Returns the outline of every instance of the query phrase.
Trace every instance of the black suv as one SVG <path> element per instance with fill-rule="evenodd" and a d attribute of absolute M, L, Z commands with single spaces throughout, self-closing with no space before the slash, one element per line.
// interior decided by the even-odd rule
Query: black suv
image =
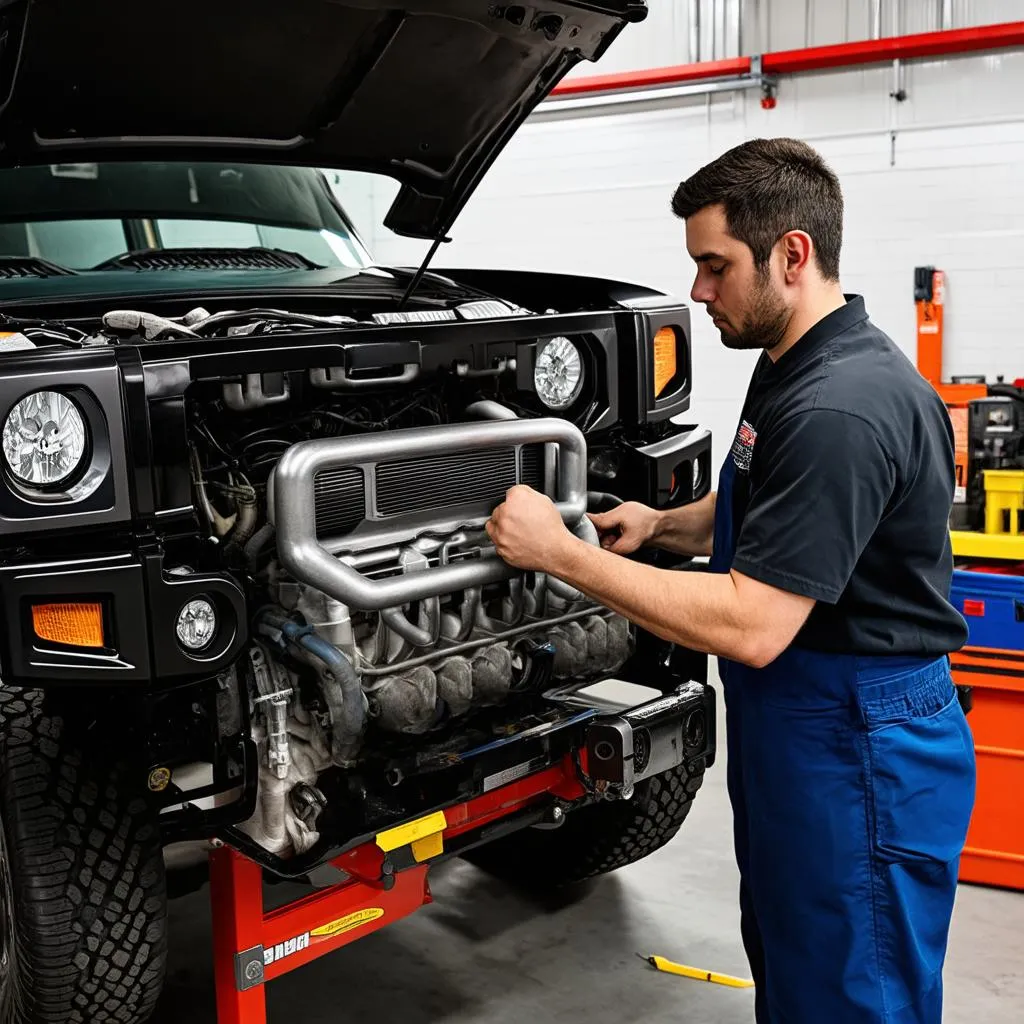
<path fill-rule="evenodd" d="M 478 180 L 523 120 L 579 60 L 595 60 L 645 5 L 634 0 L 561 0 L 534 7 L 481 0 L 307 0 L 161 4 L 28 0 L 0 5 L 0 588 L 7 627 L 0 632 L 0 1010 L 5 1021 L 144 1021 L 159 997 L 166 954 L 166 897 L 202 885 L 210 846 L 228 845 L 274 876 L 311 881 L 317 867 L 393 828 L 568 762 L 575 765 L 579 793 L 552 792 L 431 852 L 430 860 L 459 854 L 506 878 L 559 885 L 622 866 L 661 848 L 679 829 L 714 753 L 715 707 L 704 656 L 663 643 L 554 578 L 514 570 L 497 557 L 482 527 L 509 487 L 523 482 L 551 495 L 569 527 L 597 543 L 588 514 L 629 499 L 664 508 L 702 498 L 710 481 L 710 435 L 682 422 L 692 390 L 688 309 L 668 296 L 621 282 L 533 273 L 374 266 L 321 167 L 383 173 L 401 183 L 386 226 L 440 246 Z M 665 567 L 694 568 L 663 553 L 642 553 Z"/>

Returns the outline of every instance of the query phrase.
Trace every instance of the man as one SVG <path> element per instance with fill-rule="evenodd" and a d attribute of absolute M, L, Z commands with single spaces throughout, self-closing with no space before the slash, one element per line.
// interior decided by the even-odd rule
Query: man
<path fill-rule="evenodd" d="M 838 280 L 844 204 L 837 179 L 816 152 L 796 140 L 754 140 L 729 151 L 682 183 L 672 199 L 697 270 L 691 298 L 706 307 L 728 348 L 762 349 L 716 493 L 687 508 L 659 512 L 631 502 L 593 518 L 602 538 L 598 548 L 569 534 L 549 499 L 525 487 L 513 488 L 487 525 L 500 557 L 519 568 L 549 572 L 665 639 L 718 656 L 727 712 L 728 784 L 734 812 L 743 940 L 756 984 L 756 1017 L 760 1024 L 941 1024 L 942 969 L 961 853 L 974 798 L 975 768 L 972 738 L 952 684 L 947 656 L 966 640 L 965 622 L 948 601 L 952 567 L 948 522 L 954 483 L 953 437 L 946 410 L 937 395 L 886 335 L 870 322 L 862 297 L 844 294 Z M 671 572 L 622 557 L 647 544 L 711 558 L 711 573 Z"/>

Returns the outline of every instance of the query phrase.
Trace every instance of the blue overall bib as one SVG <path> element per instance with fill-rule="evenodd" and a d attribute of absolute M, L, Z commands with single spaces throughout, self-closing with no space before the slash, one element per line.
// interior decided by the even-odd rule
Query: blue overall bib
<path fill-rule="evenodd" d="M 722 659 L 720 664 L 727 721 L 727 784 L 734 812 L 734 841 L 739 870 L 742 937 L 756 985 L 755 1011 L 757 1024 L 941 1024 L 941 975 L 963 844 L 974 800 L 975 772 L 973 741 L 945 659 L 875 658 L 820 653 L 791 646 L 771 666 L 758 670 Z M 717 493 L 712 572 L 730 569 L 740 524 L 733 522 L 733 459 L 726 458 Z"/>

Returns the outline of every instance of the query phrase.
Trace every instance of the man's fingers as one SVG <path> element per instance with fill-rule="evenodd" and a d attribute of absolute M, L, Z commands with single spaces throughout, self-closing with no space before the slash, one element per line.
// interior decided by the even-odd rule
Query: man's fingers
<path fill-rule="evenodd" d="M 621 522 L 621 518 L 617 516 L 614 510 L 603 513 L 587 513 L 594 525 L 599 529 L 613 529 L 618 527 Z"/>

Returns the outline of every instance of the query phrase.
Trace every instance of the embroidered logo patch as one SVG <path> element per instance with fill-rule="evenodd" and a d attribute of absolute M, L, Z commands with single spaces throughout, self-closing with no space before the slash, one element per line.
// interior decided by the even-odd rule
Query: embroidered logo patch
<path fill-rule="evenodd" d="M 738 430 L 732 448 L 732 457 L 737 468 L 744 472 L 749 472 L 755 443 L 757 436 L 757 432 L 751 424 L 744 420 Z"/>

